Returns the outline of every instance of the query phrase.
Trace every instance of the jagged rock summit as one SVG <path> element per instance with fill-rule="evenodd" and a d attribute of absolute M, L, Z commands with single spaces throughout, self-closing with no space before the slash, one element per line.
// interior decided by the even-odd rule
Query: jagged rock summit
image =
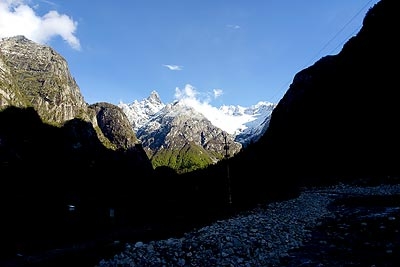
<path fill-rule="evenodd" d="M 161 100 L 159 95 L 157 91 L 153 90 L 148 98 L 141 100 L 142 101 L 134 100 L 131 104 L 127 104 L 120 102 L 118 106 L 122 109 L 127 116 L 131 124 L 134 131 L 136 132 L 150 120 L 154 115 L 165 107 L 165 104 Z"/>

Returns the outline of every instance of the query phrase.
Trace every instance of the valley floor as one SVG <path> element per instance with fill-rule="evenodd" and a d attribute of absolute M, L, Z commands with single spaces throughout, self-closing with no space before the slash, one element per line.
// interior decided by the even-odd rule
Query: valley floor
<path fill-rule="evenodd" d="M 172 238 L 156 241 L 127 244 L 124 251 L 109 259 L 102 260 L 97 266 L 103 267 L 118 266 L 264 266 L 399 266 L 400 260 L 400 185 L 382 185 L 374 187 L 363 187 L 340 185 L 333 187 L 304 190 L 298 198 L 280 202 L 275 202 L 230 219 L 217 222 L 209 226 L 187 233 L 182 238 Z"/>
<path fill-rule="evenodd" d="M 86 243 L 70 248 L 49 251 L 38 255 L 24 255 L 6 262 L 0 260 L 0 266 L 33 266 L 37 267 L 52 266 L 90 266 L 94 267 L 129 266 L 234 266 L 259 267 L 277 266 L 281 267 L 304 266 L 399 266 L 400 260 L 400 185 L 382 185 L 370 187 L 351 186 L 342 184 L 332 187 L 304 189 L 298 198 L 268 204 L 225 220 L 221 220 L 214 223 L 185 233 L 178 237 L 154 235 L 152 239 L 142 233 L 138 234 L 134 242 L 113 242 L 109 239 L 94 243 Z"/>

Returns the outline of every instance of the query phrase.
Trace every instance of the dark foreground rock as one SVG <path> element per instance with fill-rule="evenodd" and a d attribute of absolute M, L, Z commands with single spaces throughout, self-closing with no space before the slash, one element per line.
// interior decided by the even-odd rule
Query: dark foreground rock
<path fill-rule="evenodd" d="M 323 223 L 312 230 L 312 235 L 310 239 L 306 241 L 302 247 L 289 251 L 289 255 L 281 260 L 282 266 L 377 266 L 400 266 L 400 195 L 366 196 L 343 195 L 329 205 L 329 209 L 335 214 L 334 218 L 327 218 Z"/>
<path fill-rule="evenodd" d="M 123 251 L 111 258 L 100 261 L 97 266 L 103 267 L 118 266 L 240 266 L 248 267 L 253 266 L 394 266 L 399 265 L 400 193 L 400 185 L 383 185 L 372 187 L 364 187 L 339 185 L 320 189 L 305 189 L 300 196 L 294 199 L 269 204 L 227 220 L 223 220 L 197 230 L 185 234 L 180 238 L 171 238 L 157 241 L 128 243 Z"/>

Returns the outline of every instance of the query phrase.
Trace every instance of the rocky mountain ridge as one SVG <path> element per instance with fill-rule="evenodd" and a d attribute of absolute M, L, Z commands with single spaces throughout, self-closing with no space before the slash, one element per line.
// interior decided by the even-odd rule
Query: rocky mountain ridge
<path fill-rule="evenodd" d="M 233 122 L 235 128 L 228 127 L 217 121 L 221 119 L 204 112 L 201 107 L 191 104 L 189 104 L 185 101 L 175 100 L 171 103 L 165 104 L 162 101 L 157 91 L 153 90 L 147 98 L 140 100 L 135 100 L 129 104 L 124 103 L 121 101 L 118 105 L 128 117 L 135 132 L 138 132 L 140 128 L 144 127 L 154 116 L 161 116 L 163 115 L 158 113 L 167 113 L 170 109 L 163 111 L 166 105 L 174 105 L 178 102 L 181 102 L 180 105 L 185 105 L 193 108 L 194 112 L 198 112 L 208 119 L 215 126 L 233 136 L 235 140 L 245 146 L 250 143 L 258 140 L 259 138 L 265 131 L 268 126 L 270 115 L 277 104 L 265 101 L 260 101 L 256 104 L 248 107 L 244 107 L 239 105 L 225 105 L 218 107 L 211 107 L 223 118 L 227 118 Z"/>
<path fill-rule="evenodd" d="M 98 137 L 105 146 L 114 149 L 127 149 L 127 143 L 132 148 L 139 143 L 134 132 L 130 128 L 126 128 L 117 135 L 110 133 L 110 119 L 107 119 L 108 125 L 102 122 L 105 113 L 99 114 L 100 111 L 109 110 L 106 116 L 120 118 L 115 123 L 124 124 L 129 123 L 125 115 L 117 106 L 106 103 L 99 103 L 95 105 L 89 105 L 85 102 L 79 87 L 69 71 L 68 64 L 62 56 L 49 46 L 38 44 L 21 35 L 0 39 L 0 108 L 4 109 L 11 106 L 22 108 L 33 107 L 44 122 L 54 125 L 61 126 L 71 120 L 78 118 L 91 123 L 96 131 Z M 103 109 L 98 108 L 103 104 Z M 114 137 L 109 139 L 110 135 Z"/>
<path fill-rule="evenodd" d="M 224 106 L 214 110 L 214 115 L 218 112 L 222 119 L 228 119 L 238 126 L 233 132 L 217 122 L 219 118 L 215 118 L 204 112 L 197 106 L 192 106 L 183 101 L 176 100 L 172 103 L 164 104 L 154 89 L 148 98 L 133 101 L 130 105 L 120 102 L 118 106 L 124 111 L 142 144 L 154 166 L 168 166 L 183 172 L 197 168 L 202 168 L 210 164 L 215 163 L 227 156 L 232 156 L 239 152 L 246 145 L 259 139 L 268 127 L 269 119 L 275 104 L 267 102 L 261 102 L 250 107 L 232 106 Z M 178 158 L 183 159 L 183 162 L 177 162 Z"/>
<path fill-rule="evenodd" d="M 175 101 L 175 103 L 166 105 L 164 109 L 155 116 L 137 132 L 137 136 L 142 139 L 143 146 L 147 151 L 150 158 L 155 166 L 168 166 L 183 172 L 205 167 L 222 159 L 228 151 L 224 150 L 224 146 L 229 144 L 229 150 L 230 156 L 240 151 L 241 145 L 233 140 L 233 136 L 226 133 L 216 127 L 206 118 L 201 113 L 197 112 L 192 108 Z"/>

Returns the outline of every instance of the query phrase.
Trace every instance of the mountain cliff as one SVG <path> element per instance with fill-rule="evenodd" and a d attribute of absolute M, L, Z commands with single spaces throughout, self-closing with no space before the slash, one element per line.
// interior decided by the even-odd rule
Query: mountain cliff
<path fill-rule="evenodd" d="M 62 125 L 71 120 L 78 118 L 91 123 L 96 131 L 98 137 L 105 146 L 114 149 L 126 149 L 140 143 L 133 131 L 122 130 L 129 122 L 125 115 L 121 112 L 116 116 L 111 116 L 120 110 L 116 105 L 101 103 L 90 106 L 86 103 L 75 80 L 71 75 L 66 60 L 51 47 L 38 44 L 22 36 L 1 39 L 0 44 L 0 110 L 11 106 L 22 108 L 33 107 L 43 122 L 58 126 Z M 118 135 L 115 129 L 119 129 Z"/>
<path fill-rule="evenodd" d="M 387 179 L 392 179 L 400 175 L 398 152 L 400 148 L 400 129 L 397 124 L 400 118 L 399 97 L 396 87 L 397 75 L 392 63 L 397 64 L 399 57 L 398 41 L 395 32 L 399 29 L 396 23 L 398 10 L 393 0 L 382 0 L 367 12 L 361 30 L 346 43 L 338 54 L 325 56 L 309 67 L 298 72 L 295 76 L 289 88 L 272 113 L 268 129 L 256 145 L 250 147 L 235 159 L 232 159 L 233 173 L 246 173 L 250 178 L 247 183 L 249 195 L 256 195 L 255 191 L 259 188 L 264 196 L 269 187 L 274 188 L 275 192 L 288 190 L 287 185 L 321 184 L 339 181 L 350 181 L 360 178 L 377 182 Z M 247 166 L 246 171 L 234 168 L 240 164 Z M 239 175 L 236 179 L 237 186 L 242 187 Z M 276 184 L 268 184 L 271 178 Z"/>
<path fill-rule="evenodd" d="M 79 117 L 89 119 L 87 107 L 79 88 L 70 73 L 65 59 L 50 47 L 36 44 L 23 36 L 17 36 L 9 38 L 3 38 L 0 42 L 0 62 L 1 72 L 0 103 L 1 107 L 12 105 L 22 107 L 33 106 L 44 121 L 60 124 L 68 120 Z"/>
<path fill-rule="evenodd" d="M 128 215 L 139 209 L 136 205 L 143 206 L 141 199 L 149 191 L 143 184 L 154 175 L 154 169 L 122 110 L 114 104 L 102 103 L 88 106 L 69 70 L 65 59 L 48 46 L 39 45 L 21 36 L 0 39 L 0 167 L 2 174 L 3 189 L 0 195 L 0 201 L 8 204 L 4 211 L 8 216 L 3 221 L 5 227 L 0 232 L 2 239 L 0 243 L 0 258 L 7 253 L 16 254 L 14 244 L 19 243 L 32 243 L 39 249 L 44 249 L 58 242 L 62 242 L 79 232 L 82 237 L 87 236 L 104 226 L 108 212 L 112 208 Z M 79 217 L 73 224 L 67 207 L 77 207 Z M 56 228 L 64 230 L 53 232 L 48 230 Z"/>
<path fill-rule="evenodd" d="M 273 162 L 292 166 L 292 172 L 305 177 L 331 177 L 390 176 L 399 174 L 397 151 L 400 149 L 400 129 L 396 123 L 400 118 L 400 111 L 398 107 L 399 97 L 396 89 L 397 79 L 392 63 L 397 64 L 399 57 L 399 50 L 394 32 L 398 30 L 396 23 L 397 10 L 392 0 L 383 0 L 376 4 L 365 16 L 361 30 L 344 45 L 339 54 L 325 56 L 311 66 L 296 74 L 290 87 L 273 112 L 268 130 L 262 141 L 266 148 L 274 153 L 274 157 L 269 159 Z"/>

